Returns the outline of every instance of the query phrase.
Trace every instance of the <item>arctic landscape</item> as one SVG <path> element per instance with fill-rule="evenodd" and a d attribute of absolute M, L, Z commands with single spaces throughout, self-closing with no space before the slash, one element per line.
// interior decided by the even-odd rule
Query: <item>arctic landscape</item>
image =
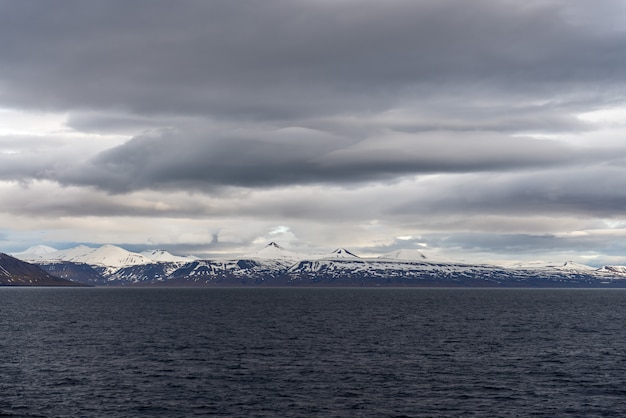
<path fill-rule="evenodd" d="M 626 266 L 607 266 L 596 268 L 571 262 L 557 263 L 540 262 L 508 265 L 472 264 L 439 257 L 428 256 L 417 250 L 401 250 L 373 258 L 361 257 L 341 247 L 328 254 L 305 255 L 292 252 L 271 241 L 264 249 L 247 256 L 225 259 L 200 259 L 175 255 L 163 250 L 150 250 L 139 253 L 131 252 L 115 245 L 106 245 L 96 248 L 80 246 L 60 251 L 46 246 L 36 246 L 10 256 L 5 254 L 0 259 L 0 285 L 30 285 L 151 286 L 277 286 L 424 287 L 626 287 Z"/>

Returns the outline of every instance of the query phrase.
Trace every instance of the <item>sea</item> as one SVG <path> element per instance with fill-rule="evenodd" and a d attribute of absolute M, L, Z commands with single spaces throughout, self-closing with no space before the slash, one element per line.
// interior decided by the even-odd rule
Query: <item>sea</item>
<path fill-rule="evenodd" d="M 0 288 L 0 416 L 37 417 L 175 417 L 198 416 L 239 417 L 597 417 L 626 416 L 626 290 L 506 289 L 189 288 Z"/>

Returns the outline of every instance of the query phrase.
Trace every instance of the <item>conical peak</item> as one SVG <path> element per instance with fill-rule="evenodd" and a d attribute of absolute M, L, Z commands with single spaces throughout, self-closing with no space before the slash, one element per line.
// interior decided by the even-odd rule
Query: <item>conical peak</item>
<path fill-rule="evenodd" d="M 332 255 L 335 257 L 341 257 L 356 258 L 360 258 L 344 248 L 339 248 L 332 252 Z"/>

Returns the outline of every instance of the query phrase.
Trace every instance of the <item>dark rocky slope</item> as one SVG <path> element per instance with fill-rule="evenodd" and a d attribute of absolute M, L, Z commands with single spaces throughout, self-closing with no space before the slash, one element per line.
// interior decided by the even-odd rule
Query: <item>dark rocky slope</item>
<path fill-rule="evenodd" d="M 75 286 L 80 285 L 75 282 L 54 276 L 44 270 L 38 266 L 20 260 L 0 252 L 0 286 Z"/>

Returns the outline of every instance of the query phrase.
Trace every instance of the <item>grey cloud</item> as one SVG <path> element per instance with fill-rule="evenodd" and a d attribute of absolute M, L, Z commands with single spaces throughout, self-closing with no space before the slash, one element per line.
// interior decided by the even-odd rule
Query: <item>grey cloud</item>
<path fill-rule="evenodd" d="M 0 78 L 3 103 L 70 110 L 79 107 L 128 109 L 138 113 L 180 113 L 211 114 L 223 117 L 290 118 L 315 115 L 378 110 L 394 106 L 408 94 L 423 98 L 441 96 L 474 96 L 485 89 L 522 95 L 565 94 L 584 85 L 591 86 L 602 95 L 614 94 L 618 85 L 623 87 L 625 57 L 623 32 L 607 30 L 602 22 L 581 20 L 585 4 L 551 1 L 526 3 L 475 1 L 470 8 L 460 1 L 412 1 L 396 0 L 382 4 L 372 1 L 348 2 L 328 2 L 272 0 L 264 2 L 192 1 L 74 1 L 41 2 L 28 1 L 0 3 L 0 43 L 5 63 Z"/>
<path fill-rule="evenodd" d="M 597 105 L 581 98 L 571 98 L 566 105 L 562 103 L 532 103 L 524 102 L 524 98 L 506 97 L 494 97 L 485 92 L 480 99 L 471 100 L 457 97 L 440 98 L 411 104 L 408 108 L 392 110 L 376 116 L 369 127 L 386 126 L 396 131 L 401 132 L 451 131 L 460 132 L 497 132 L 510 134 L 579 132 L 588 131 L 594 128 L 589 123 L 577 118 L 576 114 L 584 112 Z"/>
<path fill-rule="evenodd" d="M 581 150 L 552 141 L 502 137 L 488 134 L 457 135 L 450 133 L 365 138 L 361 140 L 297 128 L 242 134 L 223 137 L 194 133 L 169 131 L 159 134 L 137 136 L 125 144 L 103 152 L 85 163 L 57 172 L 55 180 L 68 184 L 93 186 L 116 194 L 141 189 L 171 189 L 184 188 L 208 190 L 226 186 L 251 187 L 266 187 L 316 183 L 388 181 L 400 176 L 423 173 L 516 170 L 528 168 L 578 164 L 606 157 L 610 150 L 597 151 Z"/>
<path fill-rule="evenodd" d="M 0 151 L 0 180 L 11 181 L 16 181 L 24 185 L 28 185 L 32 180 L 46 178 L 52 175 L 56 170 L 61 165 L 48 155 L 43 153 L 32 152 L 24 153 L 21 148 L 6 148 Z"/>
<path fill-rule="evenodd" d="M 42 194 L 36 199 L 29 195 L 17 196 L 13 192 L 12 196 L 6 198 L 1 208 L 0 212 L 18 214 L 22 216 L 51 217 L 82 217 L 86 216 L 109 217 L 165 217 L 170 219 L 196 217 L 201 217 L 207 215 L 207 209 L 191 204 L 184 207 L 173 206 L 163 209 L 155 202 L 138 202 L 128 199 L 113 200 L 109 197 L 94 193 L 81 193 L 65 191 L 61 194 L 53 188 L 50 195 Z"/>
<path fill-rule="evenodd" d="M 471 255 L 476 253 L 505 254 L 514 258 L 524 254 L 534 254 L 535 258 L 542 259 L 548 253 L 569 252 L 573 255 L 578 251 L 605 251 L 609 254 L 618 253 L 608 238 L 586 236 L 582 237 L 562 237 L 551 234 L 507 233 L 496 233 L 485 231 L 467 232 L 427 233 L 422 236 L 405 240 L 394 240 L 391 244 L 369 248 L 375 252 L 389 252 L 400 249 L 412 248 L 427 254 L 431 254 L 443 248 L 450 252 L 454 251 L 462 255 Z M 626 251 L 626 246 L 622 246 L 621 250 Z"/>
<path fill-rule="evenodd" d="M 422 237 L 407 237 L 403 239 L 396 238 L 390 243 L 384 244 L 371 246 L 366 249 L 368 253 L 379 254 L 383 254 L 390 253 L 394 251 L 405 249 L 409 248 L 418 251 L 426 252 L 432 250 L 425 241 Z"/>
<path fill-rule="evenodd" d="M 419 213 L 429 213 L 433 211 L 442 215 L 449 214 L 472 216 L 503 215 L 507 216 L 526 215 L 539 215 L 593 217 L 604 218 L 623 217 L 626 204 L 626 173 L 623 166 L 603 164 L 592 164 L 574 167 L 508 174 L 502 173 L 496 175 L 478 174 L 467 176 L 456 183 L 444 185 L 439 189 L 414 198 L 409 202 L 402 202 L 389 212 L 398 215 L 413 216 Z"/>
<path fill-rule="evenodd" d="M 103 144 L 97 144 L 83 137 L 71 138 L 65 138 L 61 135 L 57 136 L 17 135 L 0 135 L 0 180 L 17 181 L 25 185 L 34 180 L 48 180 L 57 181 L 58 173 L 79 161 L 86 155 L 92 154 L 103 148 Z"/>
<path fill-rule="evenodd" d="M 559 261 L 548 258 L 558 254 L 561 261 L 575 258 L 580 254 L 604 254 L 604 256 L 616 256 L 623 259 L 623 255 L 626 251 L 626 246 L 611 237 L 603 236 L 559 236 L 551 234 L 497 234 L 486 232 L 468 233 L 428 234 L 423 238 L 434 245 L 456 250 L 466 254 L 472 253 L 495 254 L 493 253 L 505 254 L 514 259 L 522 255 L 530 256 L 545 261 Z M 602 260 L 594 263 L 602 266 Z"/>
<path fill-rule="evenodd" d="M 91 112 L 75 112 L 70 114 L 66 122 L 67 127 L 81 132 L 92 133 L 105 133 L 103 134 L 118 133 L 137 132 L 138 133 L 163 128 L 163 121 L 156 120 L 152 118 L 142 118 L 129 115 L 113 114 L 104 114 Z"/>
<path fill-rule="evenodd" d="M 467 250 L 490 252 L 497 250 L 500 252 L 517 253 L 524 253 L 530 251 L 538 253 L 545 252 L 546 250 L 565 249 L 571 249 L 573 245 L 577 241 L 576 246 L 580 249 L 585 249 L 589 248 L 589 240 L 571 240 L 564 239 L 551 234 L 534 235 L 528 234 L 501 234 L 479 233 L 457 233 L 455 234 L 450 234 L 444 237 L 429 236 L 429 239 L 441 245 L 460 248 Z"/>
<path fill-rule="evenodd" d="M 623 145 L 597 131 L 602 125 L 576 118 L 577 113 L 626 104 L 626 33 L 623 29 L 624 3 L 617 1 L 590 2 L 558 0 L 502 1 L 426 0 L 340 0 L 203 1 L 199 0 L 55 0 L 0 0 L 0 106 L 26 110 L 43 109 L 68 115 L 68 134 L 95 133 L 70 141 L 54 138 L 0 137 L 0 176 L 4 194 L 16 191 L 3 182 L 15 180 L 34 191 L 3 198 L 2 211 L 26 215 L 172 217 L 225 220 L 290 220 L 293 232 L 308 222 L 299 239 L 314 236 L 328 242 L 350 235 L 364 239 L 370 231 L 354 223 L 379 219 L 393 236 L 404 228 L 417 236 L 421 231 L 448 231 L 445 235 L 428 237 L 433 245 L 516 252 L 534 248 L 583 248 L 579 242 L 552 235 L 586 219 L 621 218 L 626 204 Z M 127 143 L 105 150 L 107 134 L 134 136 Z M 231 234 L 243 247 L 258 238 L 237 231 Z M 44 195 L 30 181 L 52 184 L 55 195 Z M 196 204 L 173 191 L 183 193 L 200 191 Z M 563 142 L 532 139 L 551 133 Z M 214 242 L 205 248 L 223 249 L 232 244 Z M 479 235 L 455 236 L 454 231 L 479 231 Z M 499 217 L 499 226 L 487 225 L 488 217 Z M 589 141 L 585 149 L 567 144 Z M 587 243 L 612 251 L 604 242 Z M 481 235 L 496 229 L 506 235 Z M 556 227 L 545 223 L 568 218 Z M 330 227 L 319 232 L 321 220 Z"/>

